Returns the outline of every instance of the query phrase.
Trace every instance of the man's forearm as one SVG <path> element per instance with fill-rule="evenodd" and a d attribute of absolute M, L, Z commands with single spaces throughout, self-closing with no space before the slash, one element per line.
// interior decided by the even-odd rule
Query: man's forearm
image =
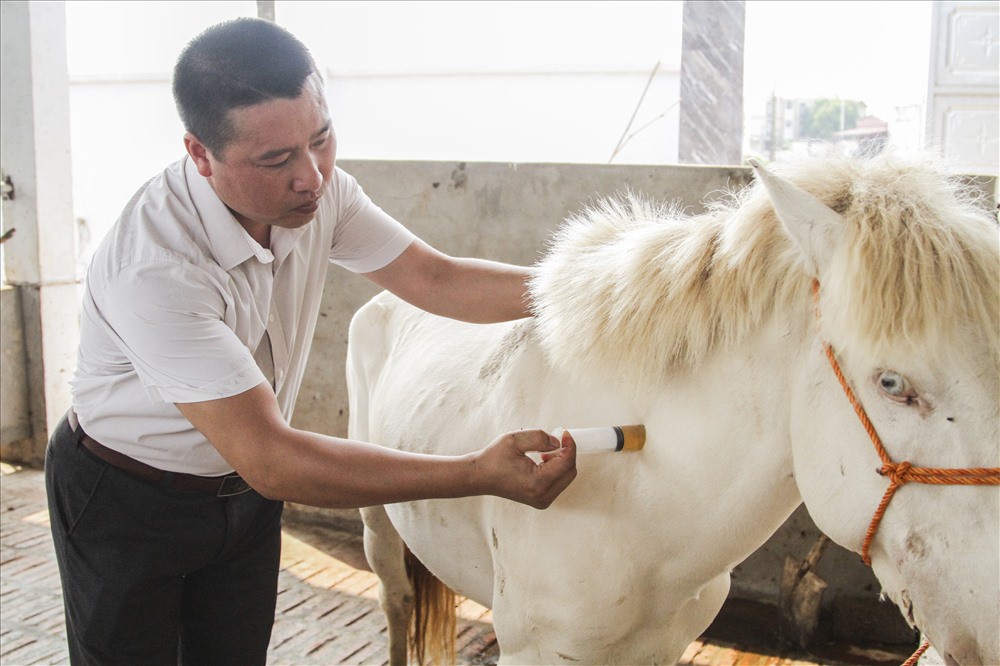
<path fill-rule="evenodd" d="M 270 498 L 327 508 L 350 508 L 439 497 L 459 497 L 488 492 L 484 479 L 478 476 L 473 454 L 454 457 L 420 455 L 384 448 L 372 444 L 288 429 L 287 442 L 276 443 L 266 464 L 256 464 L 244 472 L 249 483 L 260 493 Z"/>
<path fill-rule="evenodd" d="M 454 311 L 450 313 L 437 313 L 456 319 L 478 323 L 491 323 L 519 319 L 531 315 L 531 305 L 528 290 L 528 281 L 533 272 L 531 268 L 472 258 L 456 258 L 456 273 L 450 284 L 441 287 L 452 294 L 450 304 L 443 305 Z"/>
<path fill-rule="evenodd" d="M 462 456 L 435 456 L 398 451 L 363 442 L 335 438 L 289 427 L 283 419 L 270 386 L 263 382 L 252 389 L 230 397 L 196 403 L 177 403 L 178 410 L 211 441 L 217 450 L 256 491 L 267 497 L 324 507 L 349 508 L 438 497 L 449 498 L 476 495 L 497 495 L 539 508 L 547 507 L 575 475 L 575 444 L 563 438 L 561 450 L 537 465 L 526 454 L 531 451 L 551 452 L 559 448 L 559 442 L 541 430 L 524 430 L 503 434 L 486 447 Z M 471 446 L 480 447 L 486 443 L 474 442 Z"/>
<path fill-rule="evenodd" d="M 475 323 L 491 323 L 522 318 L 531 314 L 527 282 L 533 272 L 532 268 L 473 258 L 457 258 L 444 255 L 417 238 L 396 260 L 381 269 L 365 274 L 369 279 L 415 306 L 437 315 Z"/>

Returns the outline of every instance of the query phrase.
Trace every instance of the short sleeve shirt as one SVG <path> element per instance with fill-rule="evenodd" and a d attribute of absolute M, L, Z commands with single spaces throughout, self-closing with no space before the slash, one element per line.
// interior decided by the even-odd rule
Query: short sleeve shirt
<path fill-rule="evenodd" d="M 379 270 L 400 255 L 415 236 L 370 201 L 353 177 L 336 168 L 313 220 L 299 229 L 272 227 L 270 248 L 262 248 L 241 226 L 187 156 L 149 181 L 136 193 L 97 250 L 89 268 L 83 302 L 78 363 L 72 383 L 74 409 L 85 432 L 104 445 L 162 470 L 211 476 L 229 473 L 233 469 L 174 405 L 235 396 L 267 380 L 253 356 L 266 333 L 270 341 L 274 388 L 283 415 L 289 420 L 302 382 L 330 261 L 357 273 Z"/>

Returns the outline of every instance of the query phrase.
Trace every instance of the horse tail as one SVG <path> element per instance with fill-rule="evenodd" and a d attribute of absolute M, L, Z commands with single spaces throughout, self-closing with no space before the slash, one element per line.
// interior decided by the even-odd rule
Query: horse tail
<path fill-rule="evenodd" d="M 409 657 L 422 666 L 428 656 L 432 664 L 456 664 L 456 596 L 454 592 L 431 573 L 427 569 L 407 548 L 405 552 L 406 573 L 414 591 L 414 609 L 409 628 Z"/>

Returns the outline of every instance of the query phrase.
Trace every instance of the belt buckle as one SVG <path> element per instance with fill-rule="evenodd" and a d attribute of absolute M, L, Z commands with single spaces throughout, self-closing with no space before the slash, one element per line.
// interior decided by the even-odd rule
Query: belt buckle
<path fill-rule="evenodd" d="M 250 490 L 251 488 L 248 483 L 237 474 L 224 476 L 217 492 L 217 497 L 227 497 L 241 494 Z"/>

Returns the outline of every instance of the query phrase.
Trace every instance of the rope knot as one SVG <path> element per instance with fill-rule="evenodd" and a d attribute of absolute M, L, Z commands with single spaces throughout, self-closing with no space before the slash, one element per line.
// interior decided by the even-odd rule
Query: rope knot
<path fill-rule="evenodd" d="M 893 485 L 901 485 L 906 483 L 911 480 L 909 472 L 913 467 L 911 463 L 907 461 L 897 463 L 889 461 L 883 464 L 882 468 L 879 470 L 879 474 L 889 478 Z"/>

